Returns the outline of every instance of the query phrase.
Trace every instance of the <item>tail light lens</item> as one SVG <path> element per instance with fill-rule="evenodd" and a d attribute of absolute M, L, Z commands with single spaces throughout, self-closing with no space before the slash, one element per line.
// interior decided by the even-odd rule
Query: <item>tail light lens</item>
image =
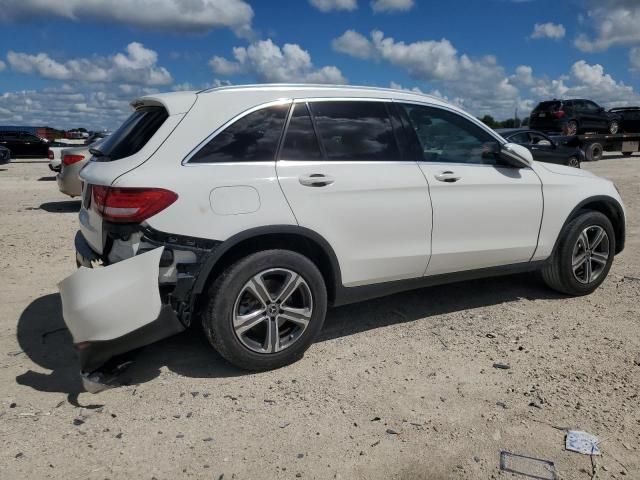
<path fill-rule="evenodd" d="M 92 208 L 107 221 L 117 223 L 139 223 L 165 209 L 177 200 L 178 195 L 171 191 L 159 188 L 115 188 L 96 185 L 92 185 L 92 193 L 93 197 Z"/>
<path fill-rule="evenodd" d="M 48 158 L 49 160 L 53 160 L 54 158 L 54 154 L 52 150 L 50 148 L 48 151 Z"/>
<path fill-rule="evenodd" d="M 565 114 L 565 111 L 561 110 L 557 110 L 559 111 L 552 112 L 552 114 L 556 119 L 560 119 L 564 118 Z"/>
<path fill-rule="evenodd" d="M 62 163 L 66 166 L 68 166 L 84 160 L 85 157 L 82 155 L 74 155 L 70 154 L 68 155 L 64 155 L 62 159 Z"/>

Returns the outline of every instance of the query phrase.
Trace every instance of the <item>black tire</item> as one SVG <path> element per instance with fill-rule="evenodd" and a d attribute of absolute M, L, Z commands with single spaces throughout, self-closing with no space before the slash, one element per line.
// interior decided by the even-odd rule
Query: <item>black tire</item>
<path fill-rule="evenodd" d="M 592 143 L 586 148 L 585 153 L 585 157 L 587 161 L 597 161 L 601 159 L 603 154 L 603 149 L 602 145 L 596 142 L 597 143 Z"/>
<path fill-rule="evenodd" d="M 579 127 L 577 121 L 573 120 L 571 120 L 566 124 L 565 129 L 565 133 L 568 137 L 569 136 L 577 135 L 579 131 Z"/>
<path fill-rule="evenodd" d="M 549 287 L 559 292 L 575 296 L 587 295 L 593 292 L 605 279 L 609 272 L 614 257 L 615 247 L 615 235 L 613 227 L 609 219 L 602 213 L 595 211 L 586 211 L 569 222 L 561 232 L 558 245 L 553 255 L 542 270 L 542 278 Z M 574 249 L 582 232 L 589 227 L 602 227 L 608 236 L 608 260 L 597 278 L 588 283 L 581 283 L 574 274 L 572 265 Z"/>
<path fill-rule="evenodd" d="M 285 250 L 266 250 L 249 255 L 227 268 L 213 283 L 208 291 L 208 302 L 202 316 L 202 322 L 206 336 L 211 344 L 219 354 L 232 364 L 243 369 L 257 371 L 276 369 L 294 362 L 301 358 L 322 329 L 327 309 L 327 298 L 326 287 L 322 276 L 316 265 L 306 257 L 296 252 Z M 308 325 L 295 342 L 286 348 L 275 353 L 260 353 L 253 351 L 240 341 L 233 326 L 234 310 L 238 299 L 248 281 L 263 271 L 278 268 L 290 270 L 301 276 L 308 286 L 311 294 L 312 312 Z"/>
<path fill-rule="evenodd" d="M 574 168 L 581 168 L 581 164 L 579 158 L 574 156 L 573 156 L 569 158 L 566 165 Z"/>
<path fill-rule="evenodd" d="M 619 125 L 618 121 L 614 120 L 610 122 L 608 126 L 608 133 L 614 135 L 612 134 L 617 134 L 619 131 Z"/>
<path fill-rule="evenodd" d="M 626 157 L 629 157 L 633 155 L 633 152 L 623 152 L 622 155 Z"/>

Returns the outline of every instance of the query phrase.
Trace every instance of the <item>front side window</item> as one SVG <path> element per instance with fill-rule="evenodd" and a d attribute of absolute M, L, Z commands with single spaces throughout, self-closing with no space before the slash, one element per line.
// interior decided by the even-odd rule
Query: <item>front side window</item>
<path fill-rule="evenodd" d="M 528 135 L 526 132 L 522 132 L 514 135 L 513 135 L 507 139 L 512 143 L 525 144 L 529 144 L 530 140 Z"/>
<path fill-rule="evenodd" d="M 400 159 L 400 155 L 390 119 L 384 102 L 366 101 L 327 101 L 325 102 L 314 102 L 310 104 L 317 130 L 328 160 L 383 161 L 392 161 Z"/>
<path fill-rule="evenodd" d="M 406 118 L 410 126 L 409 130 L 414 132 L 422 149 L 423 161 L 432 162 L 460 163 L 473 164 L 488 164 L 495 165 L 500 163 L 494 153 L 497 140 L 487 132 L 475 124 L 458 114 L 437 108 L 410 104 L 402 104 L 401 107 L 406 114 Z"/>
<path fill-rule="evenodd" d="M 189 163 L 251 162 L 274 161 L 277 147 L 281 135 L 289 105 L 285 104 L 262 108 L 246 115 L 235 122 L 219 133 L 204 146 L 190 159 Z"/>
<path fill-rule="evenodd" d="M 287 128 L 279 158 L 283 160 L 318 160 L 322 159 L 322 154 L 320 148 L 307 107 L 306 103 L 299 103 L 295 105 Z"/>

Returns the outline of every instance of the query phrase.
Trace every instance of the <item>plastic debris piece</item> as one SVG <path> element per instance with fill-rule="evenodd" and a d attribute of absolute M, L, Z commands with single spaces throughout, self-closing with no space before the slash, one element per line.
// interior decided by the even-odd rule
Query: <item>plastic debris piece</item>
<path fill-rule="evenodd" d="M 599 448 L 599 441 L 597 437 L 584 431 L 568 431 L 567 433 L 565 445 L 566 450 L 572 451 L 586 455 L 601 455 L 601 452 Z"/>

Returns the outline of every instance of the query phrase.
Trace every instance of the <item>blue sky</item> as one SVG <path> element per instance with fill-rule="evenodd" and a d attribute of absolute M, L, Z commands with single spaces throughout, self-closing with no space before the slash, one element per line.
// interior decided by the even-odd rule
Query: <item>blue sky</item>
<path fill-rule="evenodd" d="M 57 127 L 113 128 L 129 113 L 128 102 L 137 96 L 160 91 L 201 88 L 215 85 L 281 81 L 361 84 L 413 89 L 443 97 L 479 115 L 489 114 L 502 119 L 512 115 L 516 106 L 523 115 L 544 98 L 585 96 L 608 106 L 640 104 L 640 0 L 450 0 L 446 2 L 418 0 L 118 0 L 69 0 L 43 3 L 36 0 L 4 0 L 0 18 L 0 124 L 44 124 Z"/>

